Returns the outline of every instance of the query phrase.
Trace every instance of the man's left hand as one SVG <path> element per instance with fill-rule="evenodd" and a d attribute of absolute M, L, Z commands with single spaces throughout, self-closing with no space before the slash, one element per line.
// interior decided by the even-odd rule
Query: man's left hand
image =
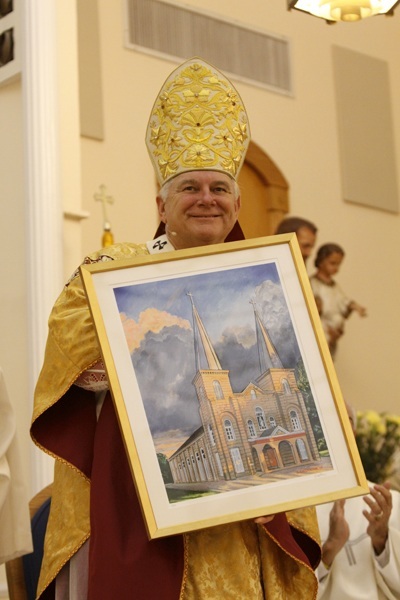
<path fill-rule="evenodd" d="M 363 513 L 369 523 L 367 529 L 367 533 L 370 537 L 375 552 L 378 556 L 383 551 L 388 537 L 388 524 L 392 509 L 392 495 L 390 491 L 390 483 L 386 482 L 381 485 L 377 484 L 370 488 L 370 495 L 363 498 L 369 509 L 364 510 Z"/>

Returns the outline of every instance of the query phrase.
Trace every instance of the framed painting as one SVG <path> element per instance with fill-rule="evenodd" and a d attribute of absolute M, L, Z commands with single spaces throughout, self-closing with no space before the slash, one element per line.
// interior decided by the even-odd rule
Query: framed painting
<path fill-rule="evenodd" d="M 150 539 L 368 493 L 368 488 L 295 234 L 288 234 L 243 241 L 81 266 L 81 274 L 101 349 L 133 477 Z"/>

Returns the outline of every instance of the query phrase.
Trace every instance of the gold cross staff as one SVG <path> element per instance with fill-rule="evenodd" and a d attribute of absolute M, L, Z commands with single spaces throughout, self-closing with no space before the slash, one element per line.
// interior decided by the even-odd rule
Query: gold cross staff
<path fill-rule="evenodd" d="M 102 247 L 108 247 L 114 243 L 114 237 L 111 231 L 111 227 L 110 223 L 107 218 L 106 205 L 114 203 L 114 197 L 107 195 L 107 187 L 103 184 L 99 186 L 100 191 L 94 194 L 95 201 L 99 201 L 102 203 L 103 213 L 103 226 Z"/>

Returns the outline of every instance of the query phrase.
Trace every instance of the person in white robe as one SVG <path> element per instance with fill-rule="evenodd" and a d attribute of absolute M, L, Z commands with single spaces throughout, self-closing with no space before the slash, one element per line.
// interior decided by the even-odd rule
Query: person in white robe
<path fill-rule="evenodd" d="M 386 483 L 381 485 L 370 483 L 370 495 L 352 498 L 323 505 L 317 507 L 317 515 L 322 542 L 322 560 L 317 571 L 319 582 L 318 600 L 389 600 L 400 599 L 400 493 L 390 489 L 390 484 Z M 355 419 L 352 409 L 348 406 L 349 417 L 354 430 Z"/>
<path fill-rule="evenodd" d="M 22 474 L 14 411 L 7 392 L 2 369 L 0 367 L 0 565 L 17 557 L 32 552 L 32 539 L 29 512 L 27 485 L 23 478 Z"/>

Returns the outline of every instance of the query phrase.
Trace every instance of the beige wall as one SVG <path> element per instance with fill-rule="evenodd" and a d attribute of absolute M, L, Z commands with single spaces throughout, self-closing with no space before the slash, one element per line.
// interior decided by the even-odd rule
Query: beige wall
<path fill-rule="evenodd" d="M 315 18 L 286 10 L 284 1 L 264 2 L 249 0 L 244 5 L 226 0 L 185 0 L 190 4 L 274 34 L 283 35 L 291 41 L 295 96 L 286 97 L 240 82 L 235 82 L 247 106 L 254 140 L 273 159 L 289 182 L 292 214 L 301 214 L 315 221 L 319 227 L 319 242 L 336 241 L 344 246 L 347 255 L 338 280 L 349 294 L 368 307 L 369 317 L 363 320 L 356 315 L 351 317 L 338 351 L 337 370 L 344 395 L 357 406 L 398 411 L 398 399 L 392 392 L 399 354 L 400 325 L 397 313 L 400 291 L 399 216 L 343 202 L 342 197 L 331 49 L 334 44 L 387 61 L 390 73 L 396 155 L 400 158 L 400 11 L 392 18 L 378 17 L 359 23 L 330 26 Z M 58 60 L 60 110 L 61 178 L 64 209 L 79 214 L 82 209 L 90 212 L 89 220 L 69 219 L 65 221 L 65 278 L 83 255 L 99 247 L 102 233 L 102 211 L 92 196 L 103 182 L 116 200 L 109 213 L 116 240 L 144 240 L 152 237 L 157 224 L 154 175 L 144 144 L 144 135 L 150 109 L 161 84 L 176 64 L 123 48 L 123 3 L 98 0 L 104 123 L 104 141 L 79 137 L 75 13 L 71 3 L 59 3 Z M 27 433 L 31 410 L 31 401 L 27 378 L 29 364 L 28 327 L 27 289 L 26 233 L 24 188 L 23 127 L 21 82 L 17 81 L 0 88 L 0 130 L 3 143 L 0 152 L 0 193 L 3 250 L 0 272 L 2 284 L 0 323 L 1 328 L 0 361 L 16 411 L 27 470 L 32 447 Z"/>
<path fill-rule="evenodd" d="M 329 26 L 322 21 L 300 13 L 286 11 L 284 2 L 263 2 L 248 0 L 245 12 L 242 4 L 221 0 L 217 4 L 211 0 L 190 0 L 186 3 L 288 38 L 292 47 L 295 97 L 287 97 L 239 82 L 235 82 L 248 109 L 253 138 L 277 164 L 290 183 L 291 214 L 303 215 L 316 222 L 319 228 L 319 243 L 334 241 L 346 248 L 346 259 L 337 279 L 346 292 L 368 308 L 369 317 L 363 320 L 356 314 L 351 317 L 339 348 L 336 365 L 343 393 L 356 406 L 398 411 L 398 398 L 392 394 L 392 374 L 396 371 L 399 351 L 400 325 L 396 315 L 400 291 L 400 257 L 397 246 L 400 230 L 399 215 L 345 203 L 342 198 L 331 48 L 335 44 L 388 62 L 391 81 L 393 116 L 397 158 L 400 154 L 400 80 L 398 76 L 400 49 L 400 17 L 377 17 L 360 23 Z M 94 250 L 100 244 L 102 225 L 101 209 L 92 197 L 102 182 L 116 201 L 108 210 L 116 240 L 142 241 L 151 237 L 157 224 L 154 202 L 155 184 L 151 165 L 143 142 L 149 112 L 161 84 L 176 64 L 123 48 L 123 13 L 108 0 L 100 0 L 98 4 L 101 42 L 105 138 L 101 142 L 82 137 L 82 187 L 84 208 L 92 213 L 90 219 L 82 224 L 84 253 Z M 314 264 L 310 258 L 308 268 L 311 273 Z"/>
<path fill-rule="evenodd" d="M 398 388 L 392 375 L 397 374 L 400 339 L 400 323 L 397 314 L 400 292 L 399 216 L 346 203 L 342 199 L 331 48 L 335 44 L 388 62 L 391 83 L 394 131 L 397 159 L 400 155 L 400 9 L 394 18 L 378 17 L 359 23 L 330 26 L 315 18 L 286 10 L 284 0 L 234 2 L 226 0 L 184 0 L 189 4 L 287 38 L 291 41 L 295 97 L 287 97 L 239 82 L 235 82 L 248 109 L 254 141 L 263 148 L 282 171 L 290 185 L 291 212 L 314 220 L 319 225 L 319 243 L 334 241 L 344 246 L 347 255 L 338 279 L 347 293 L 368 307 L 369 317 L 363 320 L 354 314 L 348 322 L 346 333 L 340 344 L 336 366 L 344 396 L 358 407 L 400 412 L 398 398 L 391 390 Z M 65 220 L 64 261 L 66 277 L 83 255 L 99 247 L 102 233 L 102 211 L 92 196 L 103 183 L 116 201 L 108 210 L 116 240 L 142 241 L 151 238 L 158 223 L 154 204 L 155 180 L 144 144 L 144 135 L 150 109 L 161 84 L 177 64 L 123 48 L 123 1 L 98 0 L 104 117 L 104 141 L 78 137 L 78 127 L 75 12 L 71 2 L 58 3 L 59 80 L 57 84 L 60 98 L 61 181 L 64 210 L 77 212 L 78 218 Z M 0 88 L 0 132 L 3 143 L 0 152 L 0 198 L 2 233 L 0 342 L 0 362 L 16 412 L 27 478 L 32 447 L 28 434 L 32 403 L 27 374 L 29 365 L 28 322 L 35 315 L 28 315 L 25 205 L 24 192 L 23 124 L 21 83 L 17 81 Z M 91 212 L 88 220 L 78 221 L 81 209 Z"/>

